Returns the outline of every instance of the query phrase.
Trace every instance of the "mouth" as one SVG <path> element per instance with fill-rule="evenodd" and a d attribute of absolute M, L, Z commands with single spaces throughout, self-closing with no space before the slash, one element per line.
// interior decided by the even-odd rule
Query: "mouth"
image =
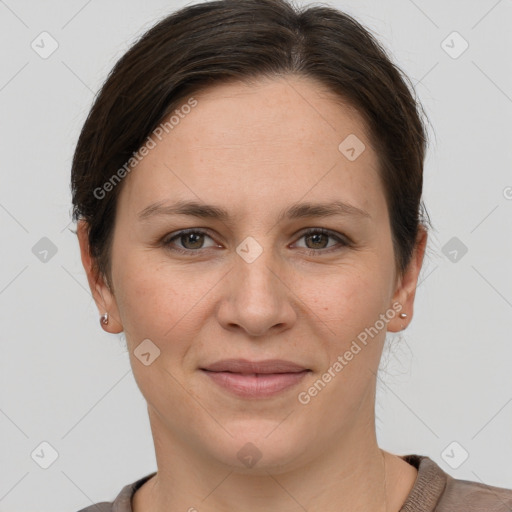
<path fill-rule="evenodd" d="M 242 398 L 251 399 L 270 397 L 296 386 L 312 370 L 292 362 L 281 360 L 269 360 L 257 362 L 238 359 L 232 359 L 217 362 L 200 369 L 206 376 L 223 390 Z"/>
<path fill-rule="evenodd" d="M 227 372 L 243 374 L 268 374 L 291 373 L 298 373 L 309 369 L 299 364 L 290 361 L 279 359 L 271 359 L 260 361 L 252 361 L 245 359 L 226 359 L 211 364 L 201 369 L 203 370 L 217 372 Z"/>

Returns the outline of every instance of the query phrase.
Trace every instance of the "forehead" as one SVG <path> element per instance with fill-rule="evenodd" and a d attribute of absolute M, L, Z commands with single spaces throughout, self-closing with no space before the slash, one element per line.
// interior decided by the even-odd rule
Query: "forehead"
<path fill-rule="evenodd" d="M 330 142 L 335 150 L 343 137 L 349 133 L 357 132 L 361 139 L 367 139 L 366 127 L 358 111 L 338 96 L 329 91 L 321 84 L 309 78 L 289 76 L 280 78 L 255 80 L 250 84 L 237 82 L 217 85 L 193 95 L 199 105 L 187 117 L 189 126 L 194 118 L 197 122 L 190 131 L 183 127 L 186 123 L 182 121 L 182 129 L 176 131 L 176 142 L 186 142 L 189 149 L 196 148 L 215 149 L 217 146 L 229 151 L 229 145 L 254 146 L 278 146 L 286 149 L 295 147 L 296 151 L 305 146 L 312 148 L 325 148 Z M 232 147 L 233 152 L 239 148 Z"/>
<path fill-rule="evenodd" d="M 362 119 L 356 110 L 310 79 L 289 77 L 280 79 L 259 81 L 251 84 L 235 83 L 218 85 L 193 95 L 195 106 L 182 111 L 159 137 L 151 136 L 155 145 L 126 178 L 119 205 L 129 215 L 135 214 L 154 201 L 191 199 L 228 205 L 239 212 L 269 212 L 270 202 L 280 211 L 284 203 L 295 202 L 304 197 L 309 200 L 345 200 L 363 209 L 377 213 L 380 207 L 385 206 L 378 176 L 378 161 L 369 139 Z M 356 159 L 349 159 L 340 149 L 346 140 L 359 142 L 364 149 Z"/>

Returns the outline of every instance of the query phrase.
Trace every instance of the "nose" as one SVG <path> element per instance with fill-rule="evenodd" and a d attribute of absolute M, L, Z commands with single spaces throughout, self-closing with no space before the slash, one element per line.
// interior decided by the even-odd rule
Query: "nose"
<path fill-rule="evenodd" d="M 296 312 L 293 307 L 294 297 L 289 273 L 277 258 L 273 257 L 271 250 L 264 250 L 254 261 L 249 262 L 237 254 L 234 259 L 234 267 L 226 277 L 223 299 L 218 311 L 218 318 L 223 327 L 229 330 L 242 330 L 249 336 L 259 337 L 280 332 L 291 327 L 296 318 Z"/>

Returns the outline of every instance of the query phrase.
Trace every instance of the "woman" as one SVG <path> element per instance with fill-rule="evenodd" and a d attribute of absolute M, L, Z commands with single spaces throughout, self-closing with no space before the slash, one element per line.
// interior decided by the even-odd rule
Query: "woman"
<path fill-rule="evenodd" d="M 74 215 L 84 268 L 100 314 L 101 325 L 109 333 L 125 333 L 134 376 L 147 404 L 159 470 L 125 486 L 114 500 L 82 509 L 86 511 L 296 511 L 423 511 L 512 510 L 512 491 L 452 478 L 425 455 L 396 456 L 379 448 L 376 440 L 374 406 L 377 373 L 386 333 L 404 330 L 412 318 L 415 292 L 426 246 L 428 226 L 421 199 L 426 136 L 417 104 L 402 74 L 367 30 L 347 15 L 328 7 L 296 8 L 284 0 L 224 0 L 189 6 L 166 18 L 146 33 L 117 63 L 98 96 L 80 135 L 73 162 L 72 177 Z"/>

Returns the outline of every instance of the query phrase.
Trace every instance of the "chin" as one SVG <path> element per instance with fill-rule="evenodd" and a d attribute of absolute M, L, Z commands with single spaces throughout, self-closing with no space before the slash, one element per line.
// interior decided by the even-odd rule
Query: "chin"
<path fill-rule="evenodd" d="M 285 427 L 287 420 L 277 422 L 264 420 L 258 419 L 237 422 L 236 429 L 230 424 L 225 424 L 226 429 L 230 432 L 233 437 L 226 434 L 221 442 L 207 448 L 213 457 L 230 467 L 238 473 L 255 475 L 259 474 L 268 476 L 268 472 L 275 474 L 286 472 L 299 465 L 298 459 L 307 449 L 309 443 L 307 439 L 294 429 L 291 422 Z"/>

